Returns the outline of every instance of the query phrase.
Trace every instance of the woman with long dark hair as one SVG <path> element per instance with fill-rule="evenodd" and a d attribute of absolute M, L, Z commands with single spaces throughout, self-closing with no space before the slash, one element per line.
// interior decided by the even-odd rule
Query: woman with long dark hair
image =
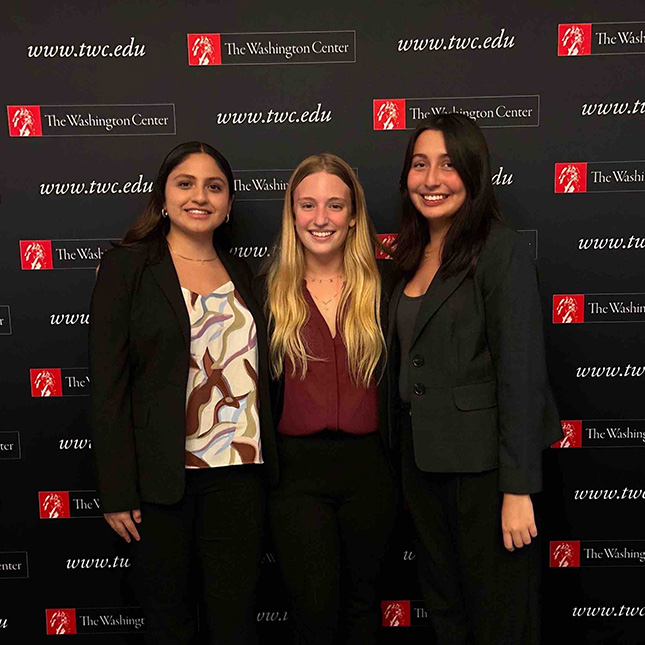
<path fill-rule="evenodd" d="M 393 402 L 389 424 L 401 447 L 403 491 L 418 538 L 417 562 L 423 594 L 438 643 L 454 645 L 469 643 L 518 645 L 538 642 L 537 579 L 539 568 L 536 524 L 531 496 L 542 488 L 541 450 L 562 436 L 545 366 L 541 310 L 533 257 L 520 236 L 502 222 L 491 181 L 489 154 L 484 136 L 473 120 L 458 114 L 445 114 L 418 125 L 409 142 L 401 175 L 402 221 L 394 258 L 402 274 L 392 294 L 390 306 L 389 363 Z"/>
<path fill-rule="evenodd" d="M 127 542 L 132 542 L 133 582 L 145 614 L 148 643 L 188 643 L 195 631 L 190 596 L 202 599 L 211 642 L 221 644 L 257 643 L 254 605 L 260 559 L 266 472 L 275 480 L 276 461 L 268 387 L 268 352 L 264 316 L 252 297 L 249 270 L 241 260 L 230 255 L 224 230 L 230 221 L 235 182 L 229 164 L 221 153 L 205 143 L 191 142 L 174 147 L 162 163 L 146 209 L 118 246 L 102 258 L 92 298 L 90 332 L 91 420 L 102 507 L 108 524 Z M 189 564 L 194 557 L 203 572 L 196 595 L 190 593 Z"/>
<path fill-rule="evenodd" d="M 384 449 L 385 414 L 379 414 L 379 407 L 385 408 L 386 396 L 378 396 L 378 380 L 383 390 L 385 347 L 380 314 L 384 309 L 382 284 L 374 252 L 376 241 L 361 185 L 351 167 L 336 155 L 325 153 L 308 157 L 295 168 L 286 190 L 280 235 L 262 288 L 271 331 L 270 346 L 271 371 L 278 384 L 276 417 L 281 476 L 279 484 L 270 494 L 269 509 L 278 563 L 290 598 L 290 620 L 297 645 L 323 644 L 368 645 L 376 641 L 378 614 L 377 578 L 394 522 L 397 494 Z"/>

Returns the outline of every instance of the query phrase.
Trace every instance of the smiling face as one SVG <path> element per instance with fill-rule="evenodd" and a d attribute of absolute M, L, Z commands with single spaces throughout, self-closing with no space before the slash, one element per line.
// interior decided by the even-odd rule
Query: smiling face
<path fill-rule="evenodd" d="M 302 180 L 295 189 L 293 195 L 293 209 L 296 233 L 304 248 L 306 258 L 308 255 L 329 260 L 337 254 L 342 255 L 344 246 L 349 230 L 355 223 L 352 211 L 352 201 L 350 189 L 338 176 L 321 171 L 309 175 Z"/>
<path fill-rule="evenodd" d="M 168 213 L 171 230 L 191 236 L 209 234 L 223 223 L 232 205 L 228 182 L 224 173 L 210 155 L 203 153 L 196 153 L 188 156 L 169 173 L 165 189 L 165 202 L 164 206 Z"/>
<path fill-rule="evenodd" d="M 443 133 L 436 130 L 425 130 L 418 137 L 415 143 L 411 166 L 407 178 L 407 190 L 412 203 L 421 215 L 427 219 L 430 226 L 447 223 L 463 204 L 466 198 L 466 189 L 459 175 L 453 166 L 447 153 Z"/>

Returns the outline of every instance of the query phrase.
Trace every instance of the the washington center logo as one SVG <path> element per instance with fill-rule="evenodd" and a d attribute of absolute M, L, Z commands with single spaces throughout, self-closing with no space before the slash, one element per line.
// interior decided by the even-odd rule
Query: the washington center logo
<path fill-rule="evenodd" d="M 39 499 L 39 513 L 40 519 L 65 519 L 70 518 L 70 500 L 68 491 L 41 491 L 38 493 Z"/>
<path fill-rule="evenodd" d="M 384 601 L 381 603 L 382 617 L 382 626 L 387 627 L 411 626 L 411 618 L 410 601 Z"/>
<path fill-rule="evenodd" d="M 555 193 L 582 193 L 587 191 L 587 162 L 570 162 L 566 163 L 555 163 Z"/>
<path fill-rule="evenodd" d="M 406 129 L 406 103 L 405 99 L 377 99 L 373 101 L 373 130 L 395 130 Z"/>
<path fill-rule="evenodd" d="M 585 56 L 591 54 L 592 36 L 592 27 L 591 23 L 586 24 L 560 24 L 558 27 L 558 56 Z"/>
<path fill-rule="evenodd" d="M 378 234 L 377 236 L 383 247 L 387 248 L 391 253 L 396 249 L 396 244 L 397 234 L 390 233 L 388 234 Z M 392 256 L 377 246 L 376 249 L 376 259 L 392 259 Z"/>
<path fill-rule="evenodd" d="M 220 34 L 188 34 L 188 61 L 190 66 L 198 66 L 221 65 L 221 45 Z"/>
<path fill-rule="evenodd" d="M 53 268 L 52 244 L 50 240 L 20 240 L 21 269 L 26 270 L 49 270 Z"/>
<path fill-rule="evenodd" d="M 585 297 L 584 294 L 553 294 L 553 308 L 552 323 L 557 324 L 584 323 L 584 318 Z"/>
<path fill-rule="evenodd" d="M 77 633 L 76 624 L 76 609 L 46 609 L 46 631 L 47 635 L 65 635 Z"/>
<path fill-rule="evenodd" d="M 560 541 L 560 542 L 550 542 L 550 568 L 575 568 L 580 567 L 580 541 Z"/>
<path fill-rule="evenodd" d="M 40 398 L 49 397 L 63 397 L 62 380 L 61 368 L 40 368 L 38 369 L 30 369 L 30 373 L 31 393 L 32 397 Z"/>
<path fill-rule="evenodd" d="M 552 444 L 551 448 L 578 448 L 582 447 L 582 420 L 562 420 L 561 423 L 562 430 L 564 435 L 562 439 Z"/>
<path fill-rule="evenodd" d="M 7 106 L 8 115 L 9 135 L 12 137 L 35 137 L 42 136 L 42 127 L 40 106 Z"/>

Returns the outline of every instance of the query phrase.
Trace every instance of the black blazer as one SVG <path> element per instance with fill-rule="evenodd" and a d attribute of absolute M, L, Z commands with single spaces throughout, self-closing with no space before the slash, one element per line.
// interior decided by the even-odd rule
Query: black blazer
<path fill-rule="evenodd" d="M 414 328 L 412 345 L 408 356 L 401 357 L 396 335 L 396 311 L 406 280 L 401 276 L 392 292 L 389 313 L 388 351 L 389 355 L 389 426 L 393 443 L 398 413 L 398 376 L 400 360 L 408 361 L 411 387 L 412 434 L 416 463 L 421 470 L 428 472 L 480 472 L 499 467 L 501 491 L 520 494 L 538 492 L 541 488 L 541 450 L 563 436 L 546 371 L 541 309 L 534 261 L 528 248 L 517 233 L 502 224 L 494 222 L 473 274 L 466 270 L 446 279 L 437 274 L 424 296 Z"/>
<path fill-rule="evenodd" d="M 164 238 L 160 237 L 131 247 L 120 247 L 110 250 L 103 256 L 92 296 L 89 338 L 90 342 L 91 422 L 94 452 L 103 512 L 114 512 L 140 508 L 140 501 L 167 504 L 178 502 L 184 493 L 186 392 L 190 355 L 190 322 L 177 275 Z M 213 241 L 219 257 L 256 322 L 259 359 L 259 406 L 262 454 L 271 480 L 277 479 L 277 459 L 269 399 L 266 325 L 261 309 L 255 301 L 250 287 L 251 273 L 244 261 L 230 254 Z"/>

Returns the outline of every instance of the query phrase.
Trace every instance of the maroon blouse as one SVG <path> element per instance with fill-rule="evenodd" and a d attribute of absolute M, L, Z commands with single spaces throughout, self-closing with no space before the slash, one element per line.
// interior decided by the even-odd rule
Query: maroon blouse
<path fill-rule="evenodd" d="M 309 355 L 321 360 L 309 360 L 304 381 L 299 370 L 292 374 L 292 364 L 287 358 L 285 362 L 283 411 L 278 427 L 278 432 L 285 435 L 296 436 L 310 435 L 325 430 L 340 431 L 350 434 L 361 435 L 375 432 L 378 427 L 377 385 L 373 382 L 368 387 L 356 386 L 349 377 L 346 348 L 339 332 L 332 338 L 329 328 L 308 290 L 304 286 L 304 296 L 309 306 L 310 317 L 303 330 L 303 336 Z"/>

